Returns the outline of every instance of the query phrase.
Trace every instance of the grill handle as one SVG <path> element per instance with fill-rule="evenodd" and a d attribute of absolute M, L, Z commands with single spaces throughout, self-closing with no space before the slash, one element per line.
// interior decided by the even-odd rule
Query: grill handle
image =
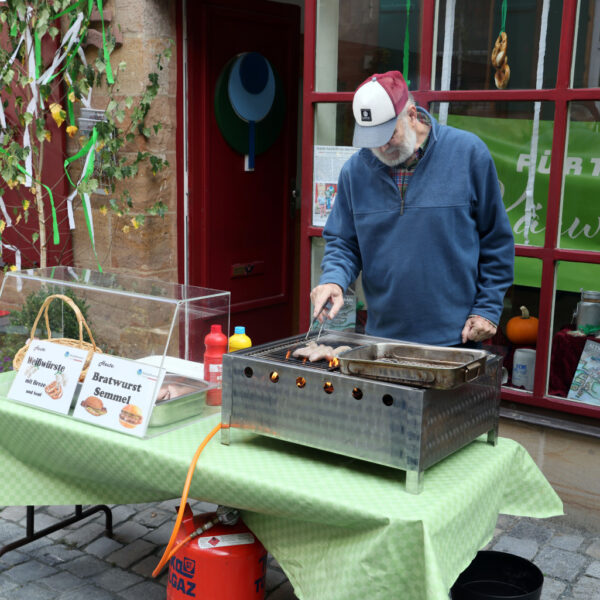
<path fill-rule="evenodd" d="M 482 365 L 479 361 L 475 363 L 470 365 L 465 366 L 465 382 L 470 382 L 477 378 L 480 374 Z"/>

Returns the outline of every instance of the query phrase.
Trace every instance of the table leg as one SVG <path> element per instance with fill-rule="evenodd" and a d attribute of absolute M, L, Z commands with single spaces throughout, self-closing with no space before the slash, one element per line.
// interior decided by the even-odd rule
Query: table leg
<path fill-rule="evenodd" d="M 34 526 L 34 506 L 27 506 L 26 535 L 22 538 L 0 548 L 0 556 L 11 550 L 18 548 L 83 519 L 102 510 L 106 516 L 106 532 L 109 537 L 113 537 L 112 524 L 112 513 L 110 508 L 105 505 L 97 505 L 83 511 L 81 505 L 75 505 L 75 516 L 63 520 L 53 525 L 36 532 Z"/>
<path fill-rule="evenodd" d="M 423 476 L 423 471 L 416 471 L 406 470 L 406 484 L 405 488 L 408 493 L 415 494 L 420 494 L 423 488 L 424 477 Z"/>

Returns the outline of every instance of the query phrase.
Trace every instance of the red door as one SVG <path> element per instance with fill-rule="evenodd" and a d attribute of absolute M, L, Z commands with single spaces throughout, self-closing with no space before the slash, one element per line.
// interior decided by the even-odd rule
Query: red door
<path fill-rule="evenodd" d="M 242 2 L 187 2 L 188 62 L 189 236 L 189 284 L 231 291 L 231 334 L 235 325 L 243 325 L 255 344 L 291 335 L 293 326 L 293 303 L 294 235 L 292 202 L 296 165 L 300 31 L 299 7 L 264 1 Z M 279 112 L 276 120 L 272 121 L 272 111 L 254 125 L 254 143 L 248 142 L 248 155 L 235 146 L 236 128 L 242 121 L 249 130 L 241 135 L 243 144 L 250 128 L 247 120 L 239 116 L 239 107 L 231 103 L 226 81 L 240 58 L 250 53 L 268 65 L 276 83 L 273 104 Z M 261 90 L 262 82 L 245 81 L 250 90 Z M 254 171 L 245 168 L 252 163 L 249 149 L 254 146 Z"/>

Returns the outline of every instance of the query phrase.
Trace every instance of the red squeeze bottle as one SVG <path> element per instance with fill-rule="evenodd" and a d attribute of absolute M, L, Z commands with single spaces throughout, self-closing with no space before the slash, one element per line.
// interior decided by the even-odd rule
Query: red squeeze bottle
<path fill-rule="evenodd" d="M 227 352 L 228 338 L 223 334 L 221 325 L 214 323 L 211 327 L 211 332 L 205 336 L 204 373 L 204 379 L 213 384 L 217 384 L 216 388 L 207 391 L 206 404 L 214 406 L 221 405 L 222 369 L 222 355 Z"/>

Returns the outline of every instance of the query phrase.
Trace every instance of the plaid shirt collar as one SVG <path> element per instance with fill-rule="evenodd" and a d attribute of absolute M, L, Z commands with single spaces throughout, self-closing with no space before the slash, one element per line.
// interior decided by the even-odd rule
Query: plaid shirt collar
<path fill-rule="evenodd" d="M 401 215 L 404 211 L 404 200 L 409 181 L 417 165 L 425 153 L 431 134 L 431 128 L 426 138 L 412 156 L 408 158 L 405 162 L 395 167 L 389 167 L 389 172 L 399 191 L 401 201 L 400 210 Z M 431 127 L 431 122 L 428 116 L 423 113 L 419 112 L 417 113 L 419 121 Z"/>
<path fill-rule="evenodd" d="M 392 176 L 398 171 L 413 170 L 424 155 L 431 135 L 431 129 L 421 145 L 417 149 L 412 156 L 408 158 L 405 162 L 395 167 L 390 167 L 390 169 Z M 431 128 L 431 122 L 427 114 L 421 112 L 417 112 L 417 117 L 420 122 Z"/>

